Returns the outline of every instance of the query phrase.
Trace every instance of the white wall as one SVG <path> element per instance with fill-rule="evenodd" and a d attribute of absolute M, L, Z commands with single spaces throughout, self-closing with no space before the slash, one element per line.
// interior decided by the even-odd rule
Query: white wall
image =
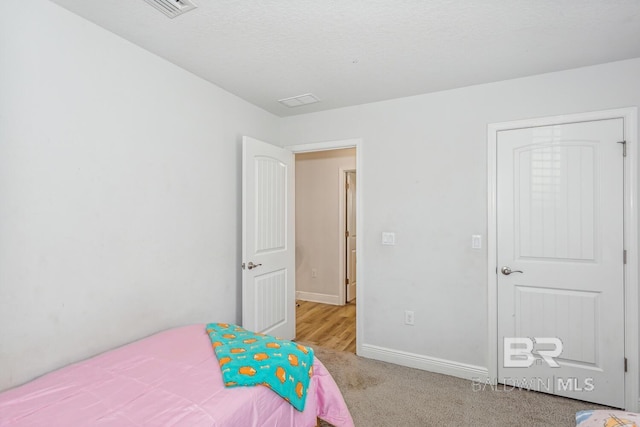
<path fill-rule="evenodd" d="M 340 227 L 344 228 L 344 219 L 340 207 L 344 207 L 344 203 L 340 203 L 341 189 L 344 184 L 344 170 L 355 170 L 356 164 L 355 148 L 295 154 L 296 186 L 296 291 L 299 299 L 335 304 L 340 304 L 340 287 L 344 285 L 344 264 L 339 263 L 345 251 L 339 242 L 344 238 Z M 312 278 L 312 269 L 316 270 L 317 276 Z"/>
<path fill-rule="evenodd" d="M 363 344 L 483 368 L 487 363 L 487 252 L 471 250 L 471 234 L 482 234 L 486 243 L 487 223 L 487 123 L 640 105 L 640 59 L 631 60 L 406 98 L 292 117 L 282 119 L 282 144 L 288 145 L 362 137 L 363 170 L 358 177 L 366 182 L 363 195 L 364 237 L 365 277 L 359 277 L 358 286 L 364 289 Z M 381 246 L 381 231 L 397 232 L 397 246 Z M 415 310 L 415 326 L 404 326 L 403 320 L 404 309 Z"/>
<path fill-rule="evenodd" d="M 0 391 L 51 369 L 169 327 L 196 322 L 240 320 L 240 138 L 243 133 L 275 141 L 279 119 L 47 1 L 0 2 Z"/>

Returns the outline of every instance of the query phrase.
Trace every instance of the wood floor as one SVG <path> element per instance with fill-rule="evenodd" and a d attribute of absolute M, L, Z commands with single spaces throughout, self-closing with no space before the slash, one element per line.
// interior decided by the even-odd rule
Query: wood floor
<path fill-rule="evenodd" d="M 356 353 L 356 307 L 355 300 L 343 306 L 339 306 L 303 301 L 299 300 L 296 315 L 296 341 L 302 341 L 331 349 Z"/>

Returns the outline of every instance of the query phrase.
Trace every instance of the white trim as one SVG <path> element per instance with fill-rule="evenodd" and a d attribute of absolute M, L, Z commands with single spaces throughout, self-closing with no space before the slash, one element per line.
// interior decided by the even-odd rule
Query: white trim
<path fill-rule="evenodd" d="M 625 409 L 636 412 L 640 410 L 640 353 L 639 332 L 640 322 L 638 314 L 640 306 L 640 295 L 638 291 L 639 246 L 638 237 L 638 172 L 637 168 L 638 158 L 638 131 L 637 127 L 638 111 L 637 107 L 618 110 L 624 120 L 624 134 L 626 142 L 627 154 L 625 166 L 625 204 L 624 213 L 625 245 L 627 252 L 627 263 L 625 267 L 625 355 L 628 361 L 628 370 L 625 377 Z"/>
<path fill-rule="evenodd" d="M 488 175 L 487 203 L 488 211 L 487 216 L 488 220 L 487 237 L 487 257 L 488 285 L 487 289 L 488 307 L 487 317 L 488 329 L 488 353 L 487 357 L 489 381 L 493 384 L 497 384 L 498 370 L 498 341 L 497 330 L 498 326 L 497 311 L 497 221 L 496 203 L 497 183 L 496 157 L 497 151 L 497 135 L 498 129 L 493 124 L 489 124 L 488 129 L 487 165 Z"/>
<path fill-rule="evenodd" d="M 328 304 L 335 305 L 341 305 L 339 296 L 334 295 L 317 293 L 300 291 L 296 291 L 296 299 L 299 300 Z"/>
<path fill-rule="evenodd" d="M 358 231 L 356 237 L 356 248 L 364 248 L 362 240 L 364 235 L 364 206 L 363 202 L 364 186 L 364 174 L 363 157 L 364 159 L 363 140 L 360 138 L 351 139 L 294 145 L 283 147 L 295 153 L 299 153 L 319 151 L 348 148 L 356 148 L 356 170 L 358 174 L 358 189 L 356 193 L 356 204 L 357 208 L 356 217 L 356 228 Z M 358 257 L 356 275 L 358 279 L 358 285 L 356 288 L 356 354 L 361 355 L 363 348 L 364 334 L 363 329 L 365 312 L 366 308 L 363 303 L 365 290 L 365 263 L 364 250 L 359 250 Z"/>
<path fill-rule="evenodd" d="M 366 344 L 364 344 L 360 355 L 364 357 L 409 367 L 470 380 L 480 382 L 484 384 L 488 381 L 488 370 L 484 367 L 467 364 L 449 360 L 432 357 Z"/>
<path fill-rule="evenodd" d="M 639 356 L 640 358 L 638 310 L 640 306 L 638 287 L 639 248 L 638 243 L 638 174 L 637 165 L 638 159 L 637 106 L 617 109 L 530 119 L 517 121 L 489 124 L 487 137 L 488 195 L 488 234 L 487 238 L 488 258 L 488 373 L 490 381 L 495 382 L 497 378 L 498 361 L 497 312 L 497 266 L 496 241 L 497 221 L 496 210 L 497 172 L 496 168 L 497 136 L 499 131 L 558 124 L 622 118 L 624 122 L 624 134 L 627 145 L 627 154 L 624 173 L 625 186 L 624 191 L 624 239 L 628 257 L 625 272 L 625 356 L 628 361 L 628 370 L 625 375 L 625 409 L 629 411 L 638 411 L 640 407 Z"/>
<path fill-rule="evenodd" d="M 362 139 L 359 138 L 355 139 L 351 139 L 321 142 L 305 144 L 300 144 L 283 147 L 295 153 L 300 153 L 321 151 L 325 151 L 337 149 L 352 148 L 358 149 L 362 143 Z"/>

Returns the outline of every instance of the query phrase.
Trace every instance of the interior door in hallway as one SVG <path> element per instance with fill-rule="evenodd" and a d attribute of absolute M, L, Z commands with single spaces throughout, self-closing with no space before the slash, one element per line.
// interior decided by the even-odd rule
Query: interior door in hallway
<path fill-rule="evenodd" d="M 553 394 L 618 407 L 624 407 L 624 355 L 623 196 L 623 123 L 621 118 L 499 131 L 497 143 L 497 197 L 498 381 Z"/>
<path fill-rule="evenodd" d="M 356 182 L 356 171 L 345 171 L 346 179 L 346 204 L 345 202 L 346 210 L 345 214 L 346 234 L 346 260 L 345 264 L 346 268 L 346 302 L 350 302 L 354 300 L 356 296 L 356 262 L 357 258 L 356 243 L 356 193 L 357 189 Z"/>

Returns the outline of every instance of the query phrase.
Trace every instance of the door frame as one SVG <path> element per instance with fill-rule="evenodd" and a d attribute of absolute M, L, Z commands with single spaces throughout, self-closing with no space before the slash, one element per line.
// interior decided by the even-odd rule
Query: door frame
<path fill-rule="evenodd" d="M 624 317 L 625 337 L 625 355 L 628 365 L 625 374 L 625 409 L 629 411 L 638 411 L 640 407 L 639 396 L 640 383 L 639 376 L 639 319 L 638 310 L 640 306 L 638 287 L 639 248 L 638 243 L 638 174 L 637 161 L 638 138 L 637 131 L 638 107 L 628 107 L 616 109 L 537 118 L 489 124 L 487 138 L 488 197 L 487 201 L 488 211 L 487 247 L 488 345 L 488 381 L 496 385 L 498 374 L 498 359 L 497 250 L 497 165 L 496 161 L 498 132 L 523 128 L 609 119 L 622 118 L 624 123 L 624 135 L 627 155 L 624 159 L 624 208 L 623 212 L 624 244 L 627 251 L 627 263 L 624 267 L 624 277 L 625 313 Z"/>
<path fill-rule="evenodd" d="M 360 207 L 363 206 L 363 142 L 361 138 L 338 140 L 286 146 L 284 148 L 290 150 L 295 154 L 349 148 L 356 148 L 356 170 L 358 173 L 358 190 L 356 194 L 356 206 Z M 356 274 L 359 284 L 356 288 L 356 354 L 361 355 L 364 338 L 363 331 L 363 323 L 365 307 L 362 302 L 364 299 L 364 268 L 365 263 L 362 249 L 358 255 L 358 262 L 356 268 Z M 358 208 L 356 214 L 356 227 L 358 231 L 356 238 L 356 248 L 363 248 L 362 240 L 363 238 L 363 208 Z"/>

